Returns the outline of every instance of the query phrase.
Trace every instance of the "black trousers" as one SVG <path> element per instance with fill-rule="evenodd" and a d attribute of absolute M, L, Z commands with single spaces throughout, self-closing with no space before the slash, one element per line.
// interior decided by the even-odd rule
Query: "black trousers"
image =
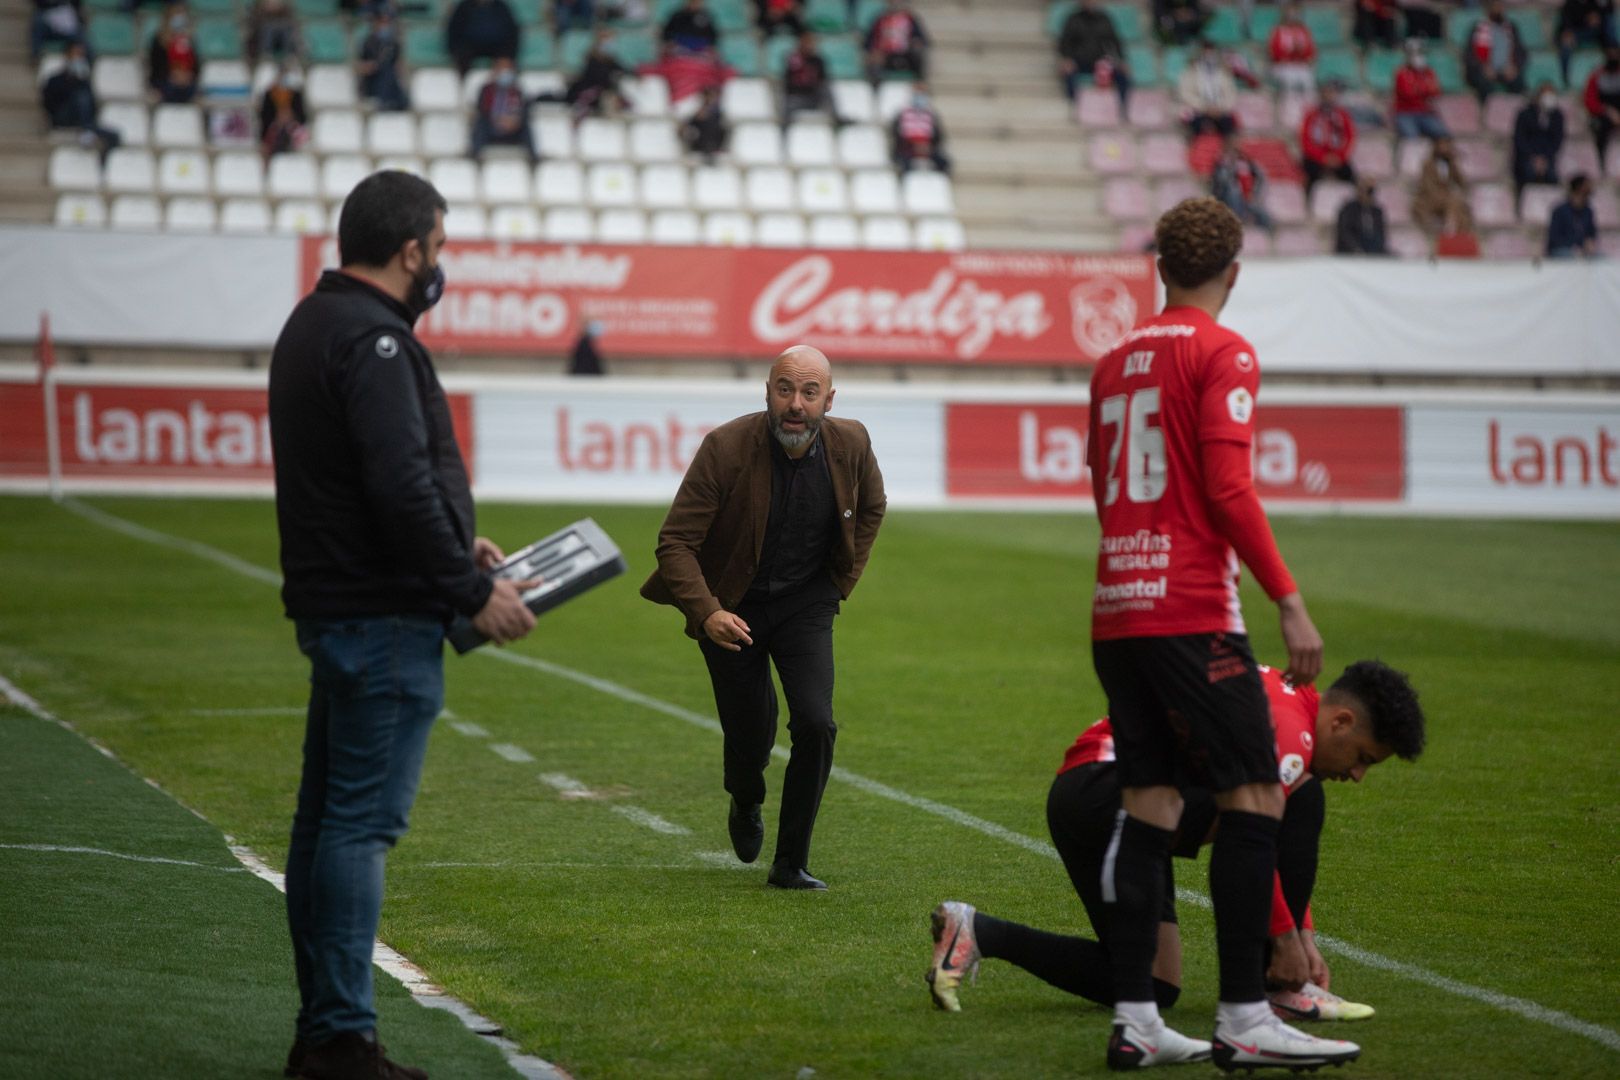
<path fill-rule="evenodd" d="M 834 672 L 831 630 L 840 605 L 830 582 L 787 597 L 760 602 L 744 601 L 735 612 L 748 624 L 753 643 L 733 653 L 704 638 L 699 641 L 710 674 L 724 739 L 724 787 L 740 804 L 762 804 L 766 793 L 764 773 L 776 739 L 779 708 L 770 666 L 774 663 L 788 704 L 791 751 L 783 782 L 775 861 L 784 861 L 796 868 L 807 868 L 814 824 L 832 763 L 837 728 L 832 715 Z"/>

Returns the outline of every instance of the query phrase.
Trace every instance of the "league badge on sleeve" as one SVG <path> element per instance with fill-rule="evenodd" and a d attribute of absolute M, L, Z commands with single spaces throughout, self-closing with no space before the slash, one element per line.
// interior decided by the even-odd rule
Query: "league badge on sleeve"
<path fill-rule="evenodd" d="M 1231 390 L 1226 399 L 1229 415 L 1234 422 L 1242 424 L 1248 423 L 1252 417 L 1254 405 L 1254 398 L 1248 390 L 1240 386 Z"/>

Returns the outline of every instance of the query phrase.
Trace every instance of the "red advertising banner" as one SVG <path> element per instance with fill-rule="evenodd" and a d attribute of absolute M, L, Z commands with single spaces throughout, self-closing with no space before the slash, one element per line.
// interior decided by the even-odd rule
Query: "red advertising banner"
<path fill-rule="evenodd" d="M 445 296 L 418 327 L 425 342 L 435 349 L 490 353 L 561 353 L 571 348 L 585 322 L 600 322 L 603 349 L 633 355 L 769 358 L 793 343 L 813 343 L 840 359 L 973 364 L 1091 364 L 1154 307 L 1156 286 L 1151 259 L 1144 256 L 1084 256 L 1035 253 L 941 253 L 555 245 L 521 242 L 458 242 L 447 245 L 441 259 L 448 280 Z M 311 236 L 303 241 L 301 272 L 304 292 L 338 259 L 331 240 Z"/>
<path fill-rule="evenodd" d="M 0 478 L 44 478 L 48 471 L 47 441 L 42 388 L 36 381 L 0 382 Z"/>
<path fill-rule="evenodd" d="M 1256 411 L 1255 480 L 1263 498 L 1314 501 L 1400 501 L 1404 492 L 1404 436 L 1401 406 L 1263 405 Z M 1092 491 L 1085 456 L 1089 407 L 1079 404 L 950 404 L 946 407 L 946 491 L 947 497 L 1089 499 Z"/>

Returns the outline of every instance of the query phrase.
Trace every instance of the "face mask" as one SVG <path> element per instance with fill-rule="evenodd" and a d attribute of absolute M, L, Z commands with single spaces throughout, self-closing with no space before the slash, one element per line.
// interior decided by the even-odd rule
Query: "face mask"
<path fill-rule="evenodd" d="M 1419 55 L 1412 57 L 1410 62 L 1413 68 L 1420 70 L 1426 69 L 1428 65 L 1426 57 Z"/>
<path fill-rule="evenodd" d="M 169 20 L 169 28 L 174 32 L 183 32 L 187 27 L 187 20 L 182 16 L 175 16 Z"/>
<path fill-rule="evenodd" d="M 1546 111 L 1551 111 L 1555 109 L 1557 105 L 1557 97 L 1553 94 L 1544 94 L 1539 98 L 1540 107 Z"/>
<path fill-rule="evenodd" d="M 419 318 L 441 300 L 445 284 L 445 275 L 442 268 L 435 265 L 413 279 L 412 287 L 406 299 L 406 305 L 412 313 L 414 318 Z"/>
<path fill-rule="evenodd" d="M 929 109 L 931 101 L 929 96 L 924 94 L 916 94 L 913 99 L 913 106 L 920 109 Z"/>
<path fill-rule="evenodd" d="M 496 80 L 499 85 L 503 87 L 509 87 L 515 82 L 515 73 L 508 71 L 502 71 L 496 76 Z"/>
<path fill-rule="evenodd" d="M 385 42 L 392 41 L 395 35 L 395 31 L 392 25 L 385 25 L 377 28 L 375 32 L 378 39 Z"/>
<path fill-rule="evenodd" d="M 90 67 L 87 61 L 80 59 L 75 59 L 69 63 L 69 71 L 76 77 L 83 79 L 88 77 L 90 73 Z"/>

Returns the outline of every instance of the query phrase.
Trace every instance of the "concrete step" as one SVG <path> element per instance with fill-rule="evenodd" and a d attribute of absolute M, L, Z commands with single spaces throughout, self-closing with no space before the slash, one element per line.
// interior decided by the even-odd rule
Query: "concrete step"
<path fill-rule="evenodd" d="M 1090 229 L 1038 229 L 1015 226 L 1000 226 L 989 224 L 971 224 L 966 227 L 967 242 L 971 248 L 1006 250 L 1048 250 L 1111 253 L 1117 250 L 1118 236 L 1111 228 L 1101 227 Z"/>

